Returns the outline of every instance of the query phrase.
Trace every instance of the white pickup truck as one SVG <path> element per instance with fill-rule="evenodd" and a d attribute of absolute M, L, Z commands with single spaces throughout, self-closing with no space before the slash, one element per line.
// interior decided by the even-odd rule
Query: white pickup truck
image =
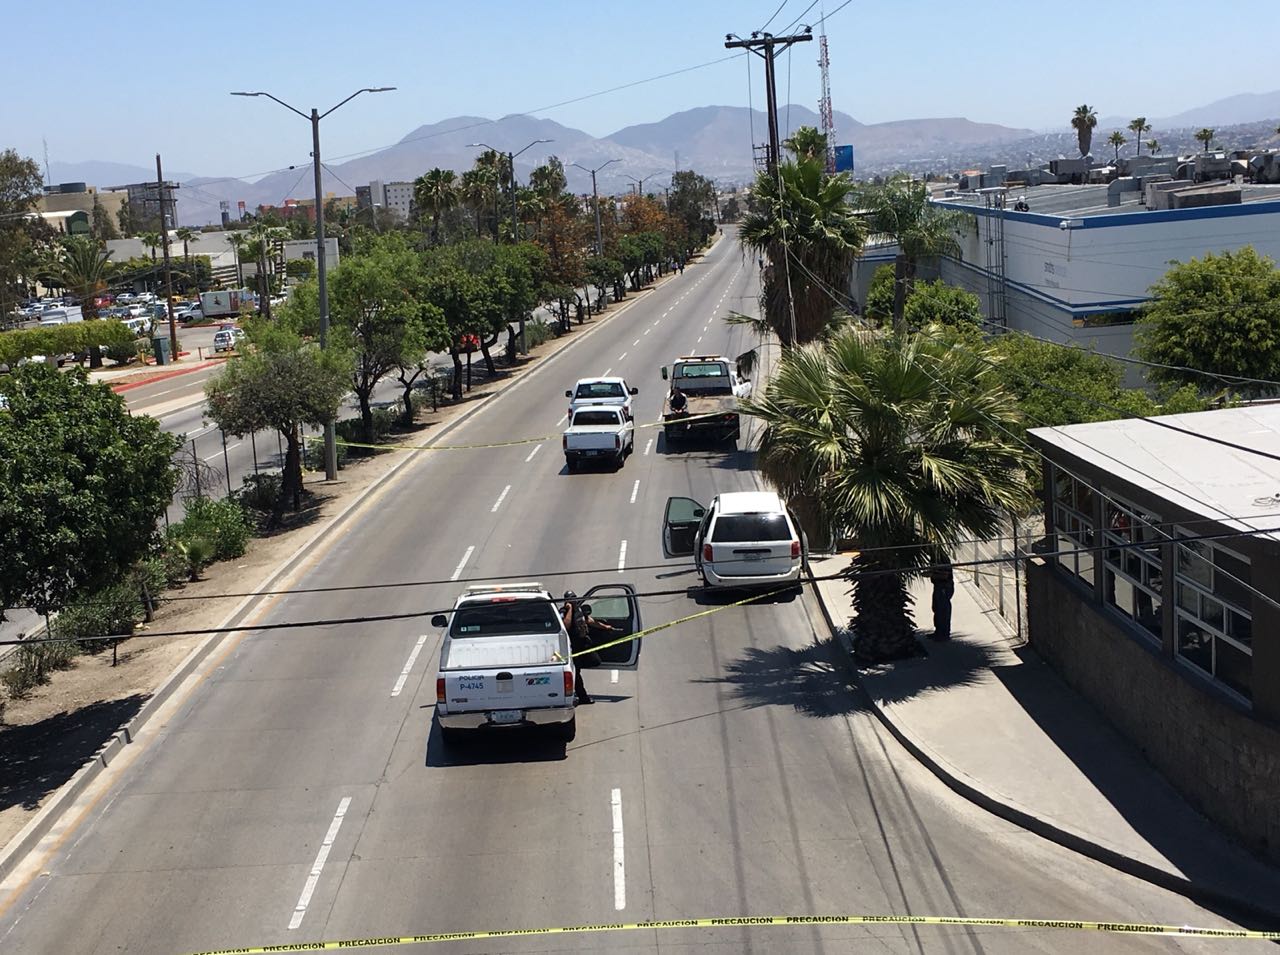
<path fill-rule="evenodd" d="M 436 686 L 436 713 L 446 745 L 458 742 L 460 734 L 470 729 L 548 726 L 566 743 L 576 736 L 574 688 L 578 663 L 571 654 L 569 637 L 561 620 L 560 605 L 539 582 L 470 586 L 457 600 L 452 613 L 433 616 L 432 625 L 445 629 Z M 641 630 L 636 590 L 629 584 L 605 584 L 586 591 L 581 598 L 593 617 L 620 629 L 611 639 Z M 633 670 L 643 641 L 636 640 L 602 650 L 590 665 Z"/>
<path fill-rule="evenodd" d="M 574 410 L 568 427 L 563 434 L 562 443 L 568 469 L 571 473 L 584 461 L 608 461 L 621 468 L 626 458 L 634 449 L 634 423 L 622 407 L 589 405 Z"/>

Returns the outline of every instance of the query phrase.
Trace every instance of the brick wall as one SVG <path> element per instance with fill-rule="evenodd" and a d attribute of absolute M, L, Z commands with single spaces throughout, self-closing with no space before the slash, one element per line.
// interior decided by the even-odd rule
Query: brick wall
<path fill-rule="evenodd" d="M 1030 640 L 1041 656 L 1143 752 L 1150 761 L 1191 804 L 1258 853 L 1280 863 L 1280 726 L 1240 710 L 1203 687 L 1180 667 L 1141 644 L 1041 560 L 1027 561 L 1027 606 Z"/>

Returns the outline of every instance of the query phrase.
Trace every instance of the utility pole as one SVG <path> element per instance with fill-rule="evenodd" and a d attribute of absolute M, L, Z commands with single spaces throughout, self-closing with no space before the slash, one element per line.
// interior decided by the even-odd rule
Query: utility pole
<path fill-rule="evenodd" d="M 230 95 L 268 98 L 310 122 L 313 136 L 313 162 L 315 193 L 317 250 L 316 254 L 319 295 L 319 343 L 322 350 L 326 347 L 329 319 L 321 170 L 322 171 L 319 135 L 319 121 L 362 93 L 375 93 L 393 91 L 394 87 L 361 88 L 323 113 L 312 107 L 309 115 L 267 92 L 234 92 Z M 324 425 L 324 451 L 326 480 L 333 481 L 337 478 L 336 432 L 334 420 Z M 270 286 L 265 285 L 264 292 L 269 307 Z M 376 205 L 373 210 L 376 229 Z M 167 236 L 166 238 L 166 262 L 168 257 Z"/>
<path fill-rule="evenodd" d="M 165 183 L 162 171 L 161 156 L 157 152 L 156 157 L 157 183 L 164 262 L 164 271 L 171 357 L 173 361 L 177 362 L 179 349 L 173 301 L 169 231 L 169 224 L 165 209 Z"/>
<path fill-rule="evenodd" d="M 767 168 L 770 174 L 774 173 L 780 160 L 775 74 L 774 65 L 776 54 L 795 43 L 812 41 L 812 29 L 807 25 L 803 33 L 780 37 L 764 32 L 754 31 L 749 39 L 742 39 L 733 34 L 726 34 L 725 48 L 742 48 L 763 58 L 765 62 L 765 71 L 769 141 L 767 163 Z"/>
<path fill-rule="evenodd" d="M 587 172 L 591 175 L 592 183 L 592 190 L 596 232 L 596 256 L 603 256 L 602 229 L 597 184 L 597 173 L 610 164 L 619 161 L 615 158 L 607 161 L 594 169 L 590 169 L 572 161 L 570 165 Z"/>

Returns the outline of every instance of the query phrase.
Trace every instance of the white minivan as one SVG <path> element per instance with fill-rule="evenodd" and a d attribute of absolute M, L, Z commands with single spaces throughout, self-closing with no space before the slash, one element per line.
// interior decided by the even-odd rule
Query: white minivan
<path fill-rule="evenodd" d="M 708 508 L 688 497 L 672 497 L 667 500 L 663 534 L 664 551 L 668 557 L 691 556 L 706 586 L 710 588 L 771 588 L 788 589 L 801 581 L 807 553 L 807 540 L 799 524 L 776 493 L 768 491 L 725 492 L 716 496 Z"/>

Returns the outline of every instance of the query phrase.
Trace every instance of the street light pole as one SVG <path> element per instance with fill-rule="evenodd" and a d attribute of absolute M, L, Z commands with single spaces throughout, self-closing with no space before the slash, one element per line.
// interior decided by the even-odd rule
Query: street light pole
<path fill-rule="evenodd" d="M 593 202 L 595 217 L 596 239 L 597 237 L 596 252 L 597 256 L 603 256 L 602 229 L 597 186 L 597 173 L 610 164 L 621 160 L 615 158 L 606 161 L 593 169 L 589 169 L 575 162 L 569 164 L 591 174 L 593 193 Z"/>
<path fill-rule="evenodd" d="M 504 154 L 508 157 L 510 169 L 512 218 L 512 240 L 513 244 L 520 242 L 516 190 L 516 176 L 514 162 L 515 158 L 535 145 L 555 142 L 550 139 L 537 139 L 528 144 L 520 150 L 514 152 L 508 151 L 504 153 L 487 143 L 479 142 L 467 144 L 469 148 L 482 147 L 500 155 Z M 520 353 L 524 355 L 528 354 L 526 330 L 526 317 L 522 314 L 519 318 Z"/>
<path fill-rule="evenodd" d="M 323 351 L 327 346 L 330 316 L 327 283 L 327 272 L 322 183 L 322 168 L 319 132 L 320 120 L 362 93 L 374 93 L 392 91 L 395 87 L 361 88 L 322 114 L 314 106 L 308 115 L 269 93 L 263 92 L 232 92 L 238 96 L 265 96 L 309 121 L 312 128 L 313 147 L 312 151 L 314 180 L 316 225 L 316 256 L 318 287 L 319 327 L 319 345 Z M 324 424 L 324 456 L 326 480 L 333 481 L 337 479 L 336 422 L 331 420 Z M 264 294 L 271 294 L 268 286 Z"/>

